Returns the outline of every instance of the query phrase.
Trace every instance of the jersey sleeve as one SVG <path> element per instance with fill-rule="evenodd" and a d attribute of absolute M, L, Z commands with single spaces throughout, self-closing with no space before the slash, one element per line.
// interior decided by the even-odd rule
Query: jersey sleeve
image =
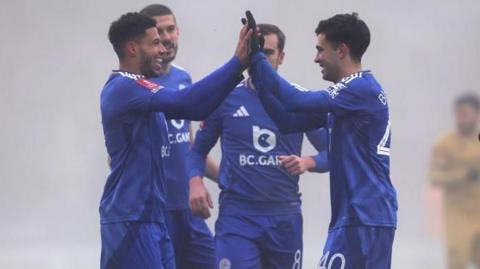
<path fill-rule="evenodd" d="M 275 123 L 279 129 L 281 133 L 290 133 L 306 131 L 320 127 L 326 126 L 327 113 L 321 112 L 288 112 L 277 97 L 270 92 L 265 90 L 262 90 L 257 93 L 262 104 L 266 111 Z"/>
<path fill-rule="evenodd" d="M 196 134 L 195 139 L 187 155 L 186 162 L 186 166 L 188 177 L 191 178 L 195 176 L 203 176 L 205 171 L 206 158 L 208 154 L 211 149 L 216 143 L 221 133 L 222 128 L 222 119 L 221 114 L 222 105 L 217 110 L 212 113 L 203 123 L 201 129 L 198 130 Z"/>
<path fill-rule="evenodd" d="M 167 118 L 194 120 L 204 120 L 223 100 L 236 86 L 243 78 L 241 74 L 242 69 L 240 61 L 237 57 L 233 57 L 229 62 L 203 79 L 191 85 L 180 91 L 170 88 L 166 88 L 162 86 L 145 79 L 127 79 L 130 84 L 122 86 L 116 96 L 116 103 L 126 110 L 136 110 L 152 112 L 164 112 Z"/>
<path fill-rule="evenodd" d="M 328 132 L 326 128 L 321 128 L 319 129 L 313 130 L 305 133 L 310 143 L 314 146 L 318 153 L 312 157 L 315 162 L 315 168 L 311 171 L 321 173 L 329 171 L 328 150 Z"/>
<path fill-rule="evenodd" d="M 315 168 L 310 171 L 314 172 L 321 173 L 329 172 L 329 165 L 328 154 L 327 150 L 325 150 L 320 152 L 316 155 L 312 156 L 315 162 Z"/>
<path fill-rule="evenodd" d="M 235 87 L 243 78 L 241 74 L 242 69 L 240 61 L 237 57 L 234 57 L 223 66 L 204 78 L 180 91 L 169 89 L 163 89 L 158 91 L 152 98 L 152 110 L 157 111 L 164 112 L 167 118 L 172 119 L 204 120 L 223 100 Z"/>
<path fill-rule="evenodd" d="M 360 82 L 353 82 L 348 83 L 340 82 L 328 88 L 322 92 L 326 97 L 330 108 L 329 112 L 331 112 L 338 116 L 350 112 L 354 112 L 364 110 L 368 104 L 367 100 L 370 95 L 367 88 Z"/>
<path fill-rule="evenodd" d="M 287 111 L 310 112 L 330 112 L 338 115 L 350 111 L 360 109 L 364 104 L 362 97 L 362 92 L 342 82 L 338 83 L 331 87 L 325 90 L 315 91 L 299 91 L 279 75 L 271 66 L 261 52 L 256 52 L 252 58 L 252 66 L 250 71 L 255 87 L 260 91 L 269 91 L 279 99 Z M 349 83 L 353 85 L 356 83 Z"/>

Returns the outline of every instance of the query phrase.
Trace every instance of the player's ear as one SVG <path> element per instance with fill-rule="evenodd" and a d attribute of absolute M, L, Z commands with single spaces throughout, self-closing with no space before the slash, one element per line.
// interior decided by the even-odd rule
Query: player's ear
<path fill-rule="evenodd" d="M 137 43 L 134 41 L 128 41 L 125 45 L 125 49 L 126 55 L 131 57 L 135 57 L 138 53 L 139 48 Z"/>
<path fill-rule="evenodd" d="M 340 59 L 342 59 L 346 58 L 349 54 L 349 50 L 348 46 L 344 43 L 340 43 L 337 48 L 337 52 L 338 54 Z"/>
<path fill-rule="evenodd" d="M 176 27 L 177 34 L 179 37 L 180 33 L 180 29 L 178 25 Z"/>
<path fill-rule="evenodd" d="M 279 65 L 282 64 L 284 59 L 285 53 L 284 51 L 280 51 L 279 54 L 279 59 L 278 63 Z"/>

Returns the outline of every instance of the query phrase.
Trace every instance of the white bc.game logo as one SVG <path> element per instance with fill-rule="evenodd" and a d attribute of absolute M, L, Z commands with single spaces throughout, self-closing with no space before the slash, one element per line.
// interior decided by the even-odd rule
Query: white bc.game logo
<path fill-rule="evenodd" d="M 180 129 L 184 126 L 184 122 L 186 121 L 182 120 L 171 120 L 171 123 L 175 128 Z"/>
<path fill-rule="evenodd" d="M 270 130 L 266 129 L 262 129 L 258 126 L 253 126 L 253 144 L 255 148 L 261 152 L 265 153 L 271 151 L 276 145 L 276 138 L 275 133 Z"/>

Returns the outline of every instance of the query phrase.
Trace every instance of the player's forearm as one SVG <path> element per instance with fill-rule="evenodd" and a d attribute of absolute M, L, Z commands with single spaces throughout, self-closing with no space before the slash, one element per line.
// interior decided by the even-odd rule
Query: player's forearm
<path fill-rule="evenodd" d="M 280 101 L 270 92 L 265 90 L 262 90 L 257 93 L 262 104 L 266 111 L 275 123 L 279 129 L 281 133 L 290 133 L 307 131 L 313 129 L 326 125 L 326 114 L 323 115 L 311 113 L 293 112 L 288 112 L 284 107 Z"/>
<path fill-rule="evenodd" d="M 198 150 L 191 148 L 188 153 L 186 159 L 186 168 L 188 177 L 191 178 L 196 176 L 203 177 L 205 172 L 206 159 L 206 155 L 202 154 Z"/>
<path fill-rule="evenodd" d="M 301 91 L 297 89 L 279 75 L 272 67 L 265 58 L 264 53 L 255 53 L 252 57 L 252 62 L 250 71 L 254 85 L 260 91 L 267 90 L 272 92 L 276 96 L 277 96 L 287 111 L 298 112 L 298 111 L 307 112 L 327 112 L 333 109 L 332 108 L 327 96 L 322 92 Z"/>
<path fill-rule="evenodd" d="M 219 167 L 218 166 L 213 160 L 210 156 L 207 156 L 205 170 L 205 176 L 207 177 L 214 182 L 218 182 Z"/>
<path fill-rule="evenodd" d="M 305 133 L 310 143 L 314 146 L 318 153 L 325 150 L 328 150 L 328 141 L 329 143 L 328 129 L 326 128 L 319 128 Z"/>
<path fill-rule="evenodd" d="M 157 97 L 154 101 L 154 106 L 164 112 L 168 118 L 177 118 L 193 120 L 204 120 L 210 113 L 214 111 L 217 107 L 237 84 L 243 79 L 242 74 L 243 68 L 238 57 L 233 57 L 229 62 L 206 77 L 199 81 L 180 91 L 170 92 L 162 96 L 161 89 Z M 170 100 L 161 100 L 166 98 Z"/>
<path fill-rule="evenodd" d="M 207 127 L 197 132 L 197 133 L 194 141 L 190 148 L 186 158 L 186 167 L 189 178 L 196 176 L 200 176 L 203 177 L 205 173 L 205 169 L 207 160 L 207 156 L 211 149 L 216 143 L 218 138 L 218 134 L 214 132 L 211 128 Z M 209 123 L 208 123 L 208 126 L 214 125 Z"/>

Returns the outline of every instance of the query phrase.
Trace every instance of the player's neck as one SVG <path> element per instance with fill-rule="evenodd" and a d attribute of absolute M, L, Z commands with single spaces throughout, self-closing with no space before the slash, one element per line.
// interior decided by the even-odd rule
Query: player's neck
<path fill-rule="evenodd" d="M 475 136 L 477 132 L 477 128 L 459 129 L 461 128 L 457 129 L 457 135 L 462 138 L 470 138 Z"/>
<path fill-rule="evenodd" d="M 344 78 L 356 73 L 363 71 L 362 66 L 360 62 L 358 63 L 351 63 L 347 65 L 346 64 L 340 73 L 339 80 L 339 81 Z"/>
<path fill-rule="evenodd" d="M 119 70 L 124 71 L 129 73 L 138 75 L 142 75 L 140 66 L 138 66 L 127 61 L 122 61 L 124 62 L 120 62 L 119 66 Z"/>
<path fill-rule="evenodd" d="M 162 64 L 161 67 L 161 74 L 168 74 L 170 72 L 171 68 L 171 64 L 169 63 L 165 64 Z"/>

